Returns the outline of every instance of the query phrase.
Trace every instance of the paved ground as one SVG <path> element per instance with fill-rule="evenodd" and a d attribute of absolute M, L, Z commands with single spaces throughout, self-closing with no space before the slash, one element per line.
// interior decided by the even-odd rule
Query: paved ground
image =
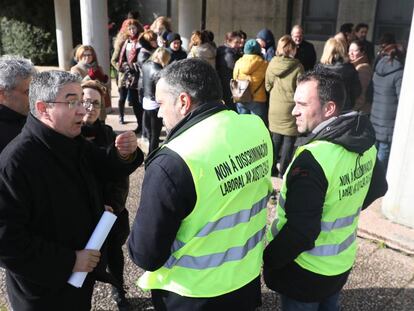
<path fill-rule="evenodd" d="M 374 214 L 368 213 L 361 221 L 363 234 L 367 232 L 380 241 L 376 242 L 366 239 L 358 238 L 359 243 L 357 261 L 342 295 L 342 304 L 343 310 L 375 311 L 379 310 L 400 311 L 414 311 L 414 257 L 409 255 L 410 251 L 399 251 L 387 247 L 388 240 L 383 238 L 382 227 L 386 226 L 386 230 L 400 230 L 378 216 L 378 202 L 373 208 Z M 144 293 L 134 285 L 137 278 L 142 274 L 142 270 L 134 266 L 127 256 L 125 271 L 126 284 L 129 288 L 127 296 L 135 310 L 152 310 L 151 304 L 148 293 Z M 93 297 L 93 310 L 117 310 L 115 304 L 110 295 L 110 287 L 98 282 Z M 130 220 L 132 221 L 136 211 L 140 196 L 140 190 L 144 172 L 141 166 L 131 177 L 131 188 L 127 206 L 130 211 Z M 263 306 L 257 310 L 280 310 L 278 296 L 263 286 L 262 292 Z M 108 122 L 117 130 L 134 129 L 136 125 L 131 109 L 128 108 L 127 124 L 121 126 L 117 124 L 116 111 L 108 117 Z M 0 311 L 7 308 L 4 280 L 4 272 L 0 269 Z M 402 237 L 408 244 L 409 250 L 414 244 L 410 244 L 414 236 Z M 399 235 L 408 235 L 414 232 L 407 228 L 400 228 L 403 232 Z M 269 216 L 273 215 L 274 206 L 269 204 Z M 380 218 L 381 222 L 377 223 L 370 221 L 375 218 Z M 275 184 L 279 185 L 281 181 L 277 180 Z"/>

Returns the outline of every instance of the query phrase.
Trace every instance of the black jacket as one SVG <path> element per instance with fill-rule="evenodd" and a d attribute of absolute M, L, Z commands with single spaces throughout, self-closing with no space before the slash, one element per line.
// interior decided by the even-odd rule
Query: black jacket
<path fill-rule="evenodd" d="M 155 84 L 156 76 L 159 71 L 161 71 L 162 67 L 161 65 L 152 61 L 148 61 L 143 64 L 142 68 L 143 88 L 143 96 L 149 98 L 154 101 L 155 99 Z"/>
<path fill-rule="evenodd" d="M 10 301 L 14 310 L 89 310 L 94 282 L 104 267 L 105 258 L 104 254 L 94 273 L 89 273 L 82 288 L 76 289 L 67 283 L 76 259 L 75 250 L 83 249 L 104 210 L 102 194 L 99 181 L 125 177 L 134 171 L 143 160 L 143 154 L 139 150 L 134 160 L 128 163 L 120 159 L 114 147 L 107 150 L 97 148 L 81 136 L 71 139 L 56 132 L 45 125 L 30 114 L 21 134 L 6 147 L 0 156 L 0 265 L 6 269 L 7 285 Z"/>
<path fill-rule="evenodd" d="M 104 204 L 111 206 L 113 209 L 115 214 L 118 215 L 124 210 L 129 190 L 129 176 L 118 180 L 113 180 L 104 182 L 103 187 Z M 109 126 L 104 124 L 98 119 L 95 123 L 90 125 L 86 124 L 82 125 L 82 135 L 98 147 L 106 149 L 113 148 L 116 135 L 112 128 Z"/>
<path fill-rule="evenodd" d="M 347 280 L 350 270 L 336 276 L 323 276 L 302 268 L 293 260 L 302 252 L 312 249 L 321 229 L 322 208 L 324 203 L 328 182 L 321 167 L 309 151 L 304 150 L 293 162 L 286 177 L 287 186 L 289 190 L 285 202 L 285 207 L 287 222 L 276 237 L 266 248 L 264 254 L 264 278 L 268 287 L 293 299 L 304 302 L 318 302 L 340 291 Z M 318 131 L 298 140 L 301 145 L 316 140 L 325 140 L 342 146 L 348 150 L 354 152 L 361 153 L 369 149 L 375 142 L 374 130 L 367 116 L 353 111 L 324 124 Z M 374 200 L 384 195 L 387 189 L 387 184 L 385 178 L 385 173 L 380 161 L 376 161 L 370 186 L 363 205 L 363 209 L 370 205 Z"/>
<path fill-rule="evenodd" d="M 374 127 L 376 134 L 376 140 L 383 142 L 392 142 L 393 134 L 398 106 L 399 97 L 401 88 L 404 66 L 400 61 L 396 60 L 390 61 L 389 56 L 384 56 L 379 61 L 375 69 L 372 81 L 373 93 L 373 97 L 371 113 L 371 121 Z"/>
<path fill-rule="evenodd" d="M 21 131 L 26 121 L 26 116 L 20 114 L 11 109 L 6 106 L 0 104 L 0 154 L 8 143 L 16 137 Z"/>
<path fill-rule="evenodd" d="M 197 199 L 193 179 L 188 167 L 178 154 L 167 148 L 156 149 L 146 160 L 146 170 L 142 187 L 140 205 L 133 225 L 128 243 L 128 248 L 132 261 L 145 270 L 154 271 L 163 266 L 171 254 L 171 247 L 183 219 L 193 211 Z M 261 303 L 260 296 L 260 280 L 256 279 L 237 290 L 222 296 L 195 299 L 178 295 L 172 292 L 153 290 L 152 295 L 154 300 L 163 300 L 163 304 L 171 307 L 167 310 L 252 310 Z M 174 127 L 167 137 L 166 142 L 181 134 L 185 130 L 204 119 L 226 108 L 223 104 L 204 104 L 185 117 L 181 122 Z"/>
<path fill-rule="evenodd" d="M 305 71 L 308 71 L 313 69 L 315 65 L 316 61 L 316 52 L 314 47 L 313 44 L 305 40 L 303 40 L 297 48 L 295 58 L 299 60 L 303 66 Z"/>
<path fill-rule="evenodd" d="M 170 63 L 180 60 L 188 58 L 187 57 L 187 53 L 181 48 L 177 51 L 172 50 L 171 48 L 167 48 L 167 49 L 170 53 L 171 56 L 169 64 Z"/>
<path fill-rule="evenodd" d="M 339 75 L 342 79 L 345 85 L 346 94 L 346 98 L 344 106 L 342 111 L 348 111 L 352 110 L 355 104 L 355 100 L 360 96 L 362 90 L 361 85 L 359 78 L 358 73 L 355 68 L 351 63 L 339 61 L 331 65 L 325 64 L 317 64 L 315 69 L 326 69 L 335 73 Z"/>
<path fill-rule="evenodd" d="M 232 79 L 234 66 L 236 61 L 241 57 L 241 51 L 230 47 L 225 45 L 217 47 L 216 62 L 216 68 L 218 75 L 220 79 L 223 92 L 223 99 L 228 107 L 233 107 L 234 103 L 233 102 L 232 95 L 230 89 L 230 80 Z"/>

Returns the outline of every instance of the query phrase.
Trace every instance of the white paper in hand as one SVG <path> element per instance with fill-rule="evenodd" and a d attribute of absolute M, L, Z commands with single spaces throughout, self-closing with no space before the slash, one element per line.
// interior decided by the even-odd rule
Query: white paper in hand
<path fill-rule="evenodd" d="M 85 248 L 86 249 L 96 250 L 100 250 L 111 229 L 117 218 L 114 214 L 107 211 L 105 211 L 102 216 L 91 236 Z M 74 272 L 69 279 L 68 283 L 78 288 L 82 287 L 83 283 L 87 276 L 87 272 Z"/>

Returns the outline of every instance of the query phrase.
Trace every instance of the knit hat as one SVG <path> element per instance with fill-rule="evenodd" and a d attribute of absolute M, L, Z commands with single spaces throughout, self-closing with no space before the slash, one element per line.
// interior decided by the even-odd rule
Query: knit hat
<path fill-rule="evenodd" d="M 260 55 L 261 53 L 261 48 L 258 42 L 254 39 L 250 39 L 245 43 L 244 50 L 244 54 L 255 54 Z"/>
<path fill-rule="evenodd" d="M 167 37 L 168 45 L 172 42 L 176 40 L 180 40 L 180 42 L 182 42 L 181 40 L 181 36 L 177 33 L 170 32 Z"/>

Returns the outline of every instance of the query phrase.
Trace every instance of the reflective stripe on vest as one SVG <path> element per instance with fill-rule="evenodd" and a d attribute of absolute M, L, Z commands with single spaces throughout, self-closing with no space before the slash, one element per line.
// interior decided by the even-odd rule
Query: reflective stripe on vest
<path fill-rule="evenodd" d="M 265 233 L 266 225 L 247 240 L 244 246 L 230 248 L 224 252 L 220 253 L 211 254 L 202 256 L 191 256 L 185 255 L 177 259 L 173 256 L 170 257 L 164 266 L 169 269 L 175 266 L 179 266 L 199 270 L 206 269 L 214 267 L 218 267 L 226 262 L 232 261 L 239 260 L 245 257 L 247 253 L 257 245 L 263 238 Z"/>
<path fill-rule="evenodd" d="M 350 269 L 355 259 L 356 251 L 357 224 L 362 205 L 369 187 L 376 158 L 376 150 L 373 146 L 362 154 L 352 153 L 340 146 L 326 141 L 316 141 L 297 149 L 293 161 L 304 150 L 310 151 L 315 159 L 320 165 L 328 181 L 328 186 L 325 198 L 321 222 L 321 231 L 315 242 L 315 248 L 301 253 L 294 261 L 303 268 L 322 275 L 337 275 Z M 268 235 L 270 240 L 277 235 L 286 223 L 286 206 L 285 196 L 288 190 L 284 178 L 277 206 L 277 217 L 272 224 Z"/>
<path fill-rule="evenodd" d="M 175 152 L 185 163 L 191 174 L 194 184 L 197 200 L 192 212 L 182 220 L 171 249 L 171 255 L 164 265 L 156 271 L 143 273 L 137 284 L 144 289 L 160 289 L 173 292 L 185 297 L 214 297 L 234 291 L 249 283 L 259 275 L 261 269 L 267 213 L 266 208 L 269 196 L 272 191 L 270 172 L 273 161 L 272 145 L 269 133 L 261 119 L 253 115 L 239 115 L 232 111 L 225 110 L 208 117 L 187 129 L 163 146 Z M 240 140 L 242 128 L 246 131 Z"/>
<path fill-rule="evenodd" d="M 207 223 L 200 231 L 195 237 L 202 237 L 207 235 L 217 230 L 221 230 L 233 227 L 238 224 L 247 222 L 254 216 L 264 209 L 267 205 L 269 199 L 269 195 L 265 196 L 265 197 L 254 204 L 251 209 L 243 210 L 233 214 L 225 216 L 221 218 L 216 221 Z M 177 251 L 185 245 L 185 243 L 176 239 L 173 243 L 171 250 L 171 254 Z M 172 265 L 167 263 L 171 260 L 168 260 L 165 266 L 170 267 Z"/>

